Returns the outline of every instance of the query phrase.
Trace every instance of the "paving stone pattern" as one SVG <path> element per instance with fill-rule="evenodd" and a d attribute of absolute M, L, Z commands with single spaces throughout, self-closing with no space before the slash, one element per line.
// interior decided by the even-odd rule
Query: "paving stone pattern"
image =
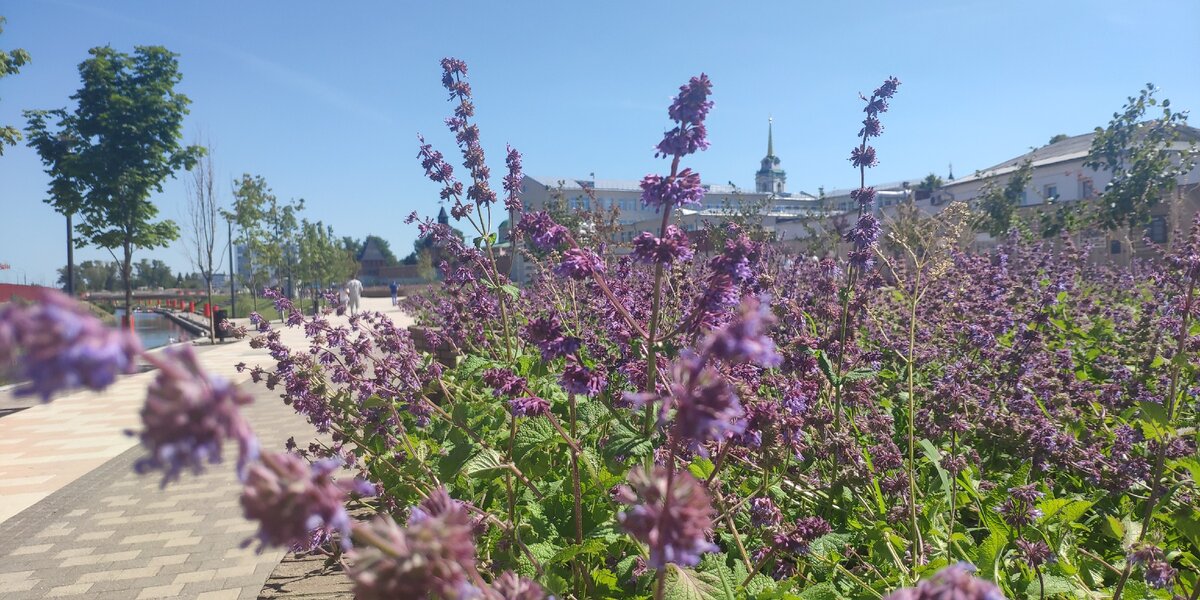
<path fill-rule="evenodd" d="M 138 476 L 131 467 L 144 450 L 122 431 L 140 427 L 138 415 L 152 372 L 123 378 L 102 393 L 78 392 L 0 418 L 0 598 L 6 600 L 67 597 L 99 599 L 191 598 L 209 600 L 256 598 L 284 552 L 277 550 L 257 554 L 253 547 L 241 547 L 257 528 L 242 518 L 238 497 L 240 489 L 231 463 L 237 450 L 227 449 L 229 460 L 198 476 L 189 474 L 162 490 L 156 475 Z M 264 361 L 267 352 L 249 348 L 247 342 L 197 349 L 205 368 L 240 382 L 257 398 L 247 412 L 265 450 L 280 450 L 285 439 L 294 435 L 300 443 L 315 436 L 312 427 L 281 402 L 277 394 L 245 382 L 232 366 L 242 361 L 252 365 Z M 402 326 L 412 322 L 384 299 L 363 299 L 363 310 L 384 311 Z M 0 390 L 0 409 L 30 406 Z M 285 329 L 283 341 L 295 347 L 303 341 L 302 331 Z M 302 573 L 289 574 L 293 583 L 309 578 Z M 275 585 L 272 591 L 286 593 L 287 585 Z M 334 588 L 325 591 L 340 595 L 344 587 Z"/>
<path fill-rule="evenodd" d="M 242 517 L 238 497 L 240 488 L 229 460 L 198 476 L 189 475 L 161 490 L 157 475 L 138 476 L 131 467 L 144 450 L 134 447 L 1 524 L 0 595 L 7 599 L 71 597 L 96 599 L 196 598 L 205 600 L 255 598 L 284 552 L 277 550 L 256 554 L 255 546 L 241 547 L 257 528 Z M 269 392 L 255 388 L 256 402 L 247 412 L 266 449 L 278 449 L 289 435 L 312 437 L 312 428 Z"/>

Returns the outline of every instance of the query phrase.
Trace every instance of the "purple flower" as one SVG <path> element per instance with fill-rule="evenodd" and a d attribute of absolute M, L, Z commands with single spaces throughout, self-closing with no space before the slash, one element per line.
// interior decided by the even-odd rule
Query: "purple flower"
<path fill-rule="evenodd" d="M 811 542 L 831 532 L 831 525 L 821 517 L 814 516 L 799 519 L 786 531 L 777 534 L 774 538 L 775 545 L 781 550 L 797 556 L 802 556 L 808 554 Z"/>
<path fill-rule="evenodd" d="M 314 529 L 319 529 L 325 534 L 340 533 L 343 547 L 349 547 L 351 523 L 343 505 L 350 491 L 366 496 L 374 493 L 373 486 L 360 481 L 334 481 L 330 475 L 341 467 L 342 461 L 335 459 L 323 460 L 310 465 L 297 455 L 288 453 L 262 455 L 261 460 L 248 468 L 241 500 L 245 518 L 259 522 L 257 537 L 263 546 L 289 546 L 302 545 L 312 539 Z"/>
<path fill-rule="evenodd" d="M 108 328 L 69 297 L 56 291 L 42 288 L 36 291 L 33 303 L 29 305 L 10 303 L 0 310 L 0 358 L 6 362 L 15 356 L 20 356 L 20 374 L 29 380 L 14 391 L 17 396 L 38 395 L 47 403 L 55 393 L 80 387 L 98 391 L 110 386 L 119 374 L 135 373 L 141 349 L 136 337 L 131 331 Z"/>
<path fill-rule="evenodd" d="M 604 389 L 607 382 L 605 370 L 598 365 L 590 369 L 578 363 L 573 359 L 569 359 L 560 380 L 563 389 L 571 393 L 590 396 L 594 396 Z"/>
<path fill-rule="evenodd" d="M 146 401 L 141 411 L 143 431 L 138 435 L 150 454 L 134 463 L 139 473 L 163 469 L 162 486 L 176 479 L 185 468 L 197 473 L 203 472 L 205 463 L 220 463 L 222 445 L 225 440 L 237 440 L 239 447 L 238 473 L 244 475 L 248 462 L 258 458 L 258 444 L 249 424 L 239 411 L 254 400 L 251 396 L 223 378 L 206 374 L 201 368 L 191 347 L 185 346 L 165 350 L 159 363 L 159 371 L 149 388 Z"/>
<path fill-rule="evenodd" d="M 1177 570 L 1164 560 L 1157 560 L 1151 562 L 1145 566 L 1144 571 L 1145 581 L 1152 587 L 1159 589 L 1164 589 L 1173 585 L 1173 582 L 1177 574 Z"/>
<path fill-rule="evenodd" d="M 642 192 L 641 198 L 644 205 L 648 207 L 653 206 L 657 209 L 689 205 L 699 205 L 704 197 L 705 191 L 701 183 L 699 174 L 694 172 L 690 169 L 685 169 L 672 178 L 664 178 L 659 175 L 648 175 L 644 177 L 640 185 Z"/>
<path fill-rule="evenodd" d="M 906 588 L 898 590 L 887 596 L 884 600 L 1005 600 L 1002 592 L 992 583 L 972 576 L 975 569 L 972 565 L 961 562 L 942 569 L 926 580 L 921 581 L 915 588 Z"/>
<path fill-rule="evenodd" d="M 668 265 L 678 261 L 686 261 L 692 258 L 693 252 L 685 232 L 673 224 L 667 226 L 666 235 L 660 239 L 649 232 L 642 232 L 633 241 L 633 255 L 636 260 L 644 263 Z"/>
<path fill-rule="evenodd" d="M 524 328 L 525 337 L 540 349 L 544 360 L 548 362 L 557 358 L 574 354 L 580 348 L 581 342 L 578 338 L 565 335 L 557 314 L 552 316 L 533 318 Z"/>
<path fill-rule="evenodd" d="M 538 211 L 524 214 L 517 226 L 518 231 L 529 238 L 536 249 L 543 251 L 556 250 L 567 238 L 568 231 L 565 227 L 553 221 L 549 214 L 543 211 Z"/>
<path fill-rule="evenodd" d="M 767 335 L 766 330 L 775 320 L 770 310 L 768 297 L 759 298 L 747 297 L 742 303 L 740 316 L 721 329 L 715 332 L 709 337 L 706 348 L 709 353 L 730 363 L 736 363 L 746 361 L 767 367 L 780 365 L 782 359 L 777 352 L 773 340 Z"/>
<path fill-rule="evenodd" d="M 877 165 L 876 151 L 873 147 L 869 146 L 856 147 L 853 149 L 850 159 L 854 167 L 873 167 Z"/>
<path fill-rule="evenodd" d="M 1044 540 L 1029 541 L 1019 537 L 1015 542 L 1022 557 L 1026 563 L 1032 568 L 1036 568 L 1042 565 L 1054 562 L 1055 556 L 1053 552 Z"/>
<path fill-rule="evenodd" d="M 539 416 L 548 414 L 550 406 L 546 400 L 535 396 L 515 398 L 508 402 L 509 409 L 514 416 Z"/>
<path fill-rule="evenodd" d="M 751 523 L 758 527 L 770 527 L 780 523 L 782 516 L 780 510 L 769 497 L 758 497 L 751 500 L 750 513 Z"/>
<path fill-rule="evenodd" d="M 1020 527 L 1031 524 L 1042 515 L 1042 511 L 1036 507 L 1035 502 L 1043 496 L 1042 492 L 1038 491 L 1035 484 L 1022 485 L 1009 489 L 1009 496 L 997 510 L 1008 524 L 1014 527 Z"/>
<path fill-rule="evenodd" d="M 861 210 L 869 210 L 872 206 L 876 197 L 876 190 L 872 187 L 864 187 L 851 191 L 851 198 L 857 202 Z"/>
<path fill-rule="evenodd" d="M 618 521 L 624 529 L 641 542 L 649 546 L 649 568 L 659 569 L 670 563 L 691 567 L 699 562 L 701 554 L 719 549 L 706 539 L 706 532 L 711 529 L 714 512 L 709 497 L 701 484 L 687 470 L 669 475 L 665 468 L 655 467 L 652 475 L 640 466 L 628 474 L 629 486 L 617 489 L 616 500 L 630 507 L 618 515 Z"/>
<path fill-rule="evenodd" d="M 882 126 L 880 120 L 873 114 L 867 117 L 863 122 L 863 127 L 859 132 L 859 137 L 878 137 L 882 131 Z"/>
<path fill-rule="evenodd" d="M 702 123 L 713 105 L 713 101 L 707 100 L 712 90 L 712 84 L 706 74 L 702 73 L 697 77 L 692 77 L 688 83 L 680 87 L 680 91 L 669 108 L 668 112 L 671 119 L 679 123 L 697 125 Z"/>
<path fill-rule="evenodd" d="M 694 452 L 707 456 L 704 445 L 744 431 L 745 427 L 744 419 L 745 413 L 734 391 L 725 378 L 711 368 L 703 367 L 699 357 L 693 355 L 680 358 L 673 367 L 674 381 L 670 387 L 670 404 L 676 409 L 671 431 L 678 441 Z"/>
<path fill-rule="evenodd" d="M 503 181 L 503 188 L 507 195 L 505 202 L 506 209 L 512 213 L 519 213 L 522 209 L 522 204 L 520 199 L 522 172 L 521 154 L 516 150 L 508 145 L 506 159 L 505 160 L 508 172 Z"/>
<path fill-rule="evenodd" d="M 487 370 L 483 374 L 483 380 L 486 385 L 493 388 L 493 394 L 498 397 L 505 396 L 510 398 L 518 395 L 523 392 L 526 386 L 526 380 L 516 375 L 507 369 L 496 368 Z"/>
<path fill-rule="evenodd" d="M 492 584 L 492 591 L 499 595 L 501 600 L 544 600 L 546 596 L 545 591 L 537 582 L 523 578 L 510 571 L 504 571 Z"/>
<path fill-rule="evenodd" d="M 564 253 L 563 261 L 554 268 L 554 272 L 560 276 L 578 280 L 582 280 L 590 277 L 595 273 L 605 273 L 605 265 L 603 259 L 591 250 L 578 248 L 571 248 Z"/>
<path fill-rule="evenodd" d="M 370 523 L 364 536 L 372 541 L 368 544 L 360 544 L 351 552 L 349 574 L 354 583 L 354 597 L 363 600 L 388 600 L 396 598 L 462 597 L 461 591 L 468 589 L 470 574 L 475 568 L 475 545 L 472 523 L 468 511 L 460 504 L 450 504 L 446 511 L 411 522 L 406 528 L 400 528 L 389 516 L 379 516 Z"/>

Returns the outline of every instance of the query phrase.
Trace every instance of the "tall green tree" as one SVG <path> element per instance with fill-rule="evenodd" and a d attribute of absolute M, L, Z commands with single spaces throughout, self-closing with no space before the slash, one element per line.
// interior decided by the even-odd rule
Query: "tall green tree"
<path fill-rule="evenodd" d="M 232 218 L 237 227 L 237 234 L 235 242 L 240 248 L 244 258 L 239 265 L 241 279 L 250 289 L 255 306 L 257 306 L 257 292 L 269 279 L 269 257 L 264 256 L 268 251 L 268 235 L 265 226 L 265 217 L 268 204 L 274 201 L 274 196 L 263 177 L 244 174 L 234 182 Z"/>
<path fill-rule="evenodd" d="M 182 77 L 175 54 L 159 46 L 137 46 L 132 56 L 106 46 L 90 49 L 91 57 L 78 66 L 83 86 L 71 97 L 77 104 L 75 110 L 27 111 L 29 144 L 39 152 L 51 178 L 49 202 L 66 215 L 77 212 L 84 217 L 76 226 L 81 244 L 89 243 L 109 251 L 120 263 L 127 312 L 132 304 L 132 262 L 134 250 L 164 247 L 179 237 L 179 228 L 171 220 L 157 220 L 159 210 L 150 199 L 152 192 L 162 192 L 162 183 L 180 169 L 188 169 L 203 152 L 201 147 L 180 145 L 182 124 L 190 99 L 175 90 Z M 51 117 L 58 122 L 50 127 Z"/>
<path fill-rule="evenodd" d="M 1021 205 L 1032 177 L 1032 161 L 1026 158 L 1003 182 L 997 177 L 990 178 L 982 187 L 976 205 L 976 228 L 996 237 L 1007 234 L 1014 226 L 1018 225 L 1017 210 Z"/>
<path fill-rule="evenodd" d="M 1097 221 L 1100 226 L 1110 231 L 1122 230 L 1126 234 L 1150 222 L 1151 212 L 1161 201 L 1163 197 L 1174 189 L 1179 178 L 1195 166 L 1196 150 L 1194 141 L 1181 148 L 1179 142 L 1187 123 L 1187 112 L 1173 111 L 1167 98 L 1159 102 L 1154 96 L 1158 89 L 1149 82 L 1137 97 L 1129 97 L 1121 112 L 1115 113 L 1107 128 L 1097 127 L 1085 166 L 1111 173 L 1111 179 L 1097 202 Z M 1159 116 L 1146 120 L 1146 113 L 1155 106 L 1161 109 Z"/>
<path fill-rule="evenodd" d="M 30 59 L 29 54 L 23 49 L 14 49 L 10 51 L 0 50 L 0 80 L 9 75 L 17 74 L 22 66 L 28 63 Z M 5 146 L 15 145 L 21 138 L 21 132 L 13 126 L 0 124 L 0 156 L 2 156 Z M 6 21 L 4 17 L 0 15 L 0 33 L 3 33 L 3 26 Z"/>
<path fill-rule="evenodd" d="M 353 275 L 357 265 L 353 255 L 334 234 L 332 226 L 328 226 L 319 221 L 314 223 L 306 220 L 301 220 L 301 234 L 298 241 L 299 254 L 296 274 L 302 281 L 323 287 L 331 283 L 344 281 Z"/>

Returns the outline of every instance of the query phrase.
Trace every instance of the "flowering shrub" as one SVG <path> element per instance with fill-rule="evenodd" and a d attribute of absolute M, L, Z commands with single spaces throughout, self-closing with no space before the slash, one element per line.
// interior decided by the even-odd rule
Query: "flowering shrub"
<path fill-rule="evenodd" d="M 863 99 L 865 119 L 849 161 L 860 173 L 857 220 L 845 233 L 847 259 L 796 260 L 744 228 L 728 225 L 690 235 L 671 222 L 673 213 L 703 197 L 701 176 L 681 163 L 705 148 L 712 82 L 702 74 L 684 85 L 667 112 L 673 124 L 656 147 L 668 168 L 642 179 L 643 202 L 661 213 L 659 228 L 638 235 L 626 257 L 579 244 L 574 233 L 543 212 L 524 212 L 520 201 L 521 155 L 508 149 L 502 203 L 540 276 L 520 289 L 498 267 L 492 208 L 501 198 L 491 187 L 464 62 L 445 59 L 443 83 L 456 107 L 446 121 L 463 156 L 463 175 L 422 137 L 418 158 L 472 243 L 442 225 L 410 217 L 442 249 L 442 288 L 409 302 L 428 345 L 453 349 L 454 365 L 437 363 L 384 315 L 362 312 L 339 324 L 325 314 L 307 318 L 284 297 L 273 297 L 286 326 L 303 329 L 309 347 L 288 349 L 272 326 L 255 316 L 253 345 L 270 351 L 273 365 L 239 366 L 280 396 L 334 442 L 262 453 L 238 409 L 250 399 L 220 379 L 201 373 L 187 351 L 145 357 L 161 369 L 148 397 L 141 436 L 151 455 L 138 468 L 164 471 L 164 483 L 221 458 L 224 442 L 237 443 L 245 514 L 260 523 L 259 543 L 302 548 L 346 546 L 346 568 L 361 598 L 804 598 L 1197 597 L 1200 545 L 1196 445 L 1200 223 L 1160 260 L 1123 269 L 1089 266 L 1070 240 L 1035 246 L 1013 239 L 987 255 L 959 250 L 965 211 L 957 204 L 917 228 L 895 227 L 884 241 L 865 173 L 879 158 L 870 144 L 900 84 L 893 77 Z M 32 389 L 48 394 L 70 386 L 101 386 L 126 369 L 137 348 L 89 325 L 57 295 L 38 308 L 8 306 L 0 316 L 0 357 L 23 352 Z M 376 516 L 356 522 L 343 507 L 348 498 L 364 498 Z M 334 478 L 340 465 L 354 468 L 361 479 Z M 45 347 L 69 357 L 50 363 Z"/>

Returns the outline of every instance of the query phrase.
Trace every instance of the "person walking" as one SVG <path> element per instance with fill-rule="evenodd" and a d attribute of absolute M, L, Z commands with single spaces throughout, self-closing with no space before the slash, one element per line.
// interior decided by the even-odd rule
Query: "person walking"
<path fill-rule="evenodd" d="M 398 293 L 399 287 L 396 281 L 393 280 L 389 286 L 391 295 L 391 303 L 393 307 L 398 306 Z"/>
<path fill-rule="evenodd" d="M 355 277 L 350 280 L 346 285 L 346 292 L 348 301 L 348 305 L 351 316 L 355 315 L 359 307 L 361 295 L 363 288 L 362 283 Z"/>

